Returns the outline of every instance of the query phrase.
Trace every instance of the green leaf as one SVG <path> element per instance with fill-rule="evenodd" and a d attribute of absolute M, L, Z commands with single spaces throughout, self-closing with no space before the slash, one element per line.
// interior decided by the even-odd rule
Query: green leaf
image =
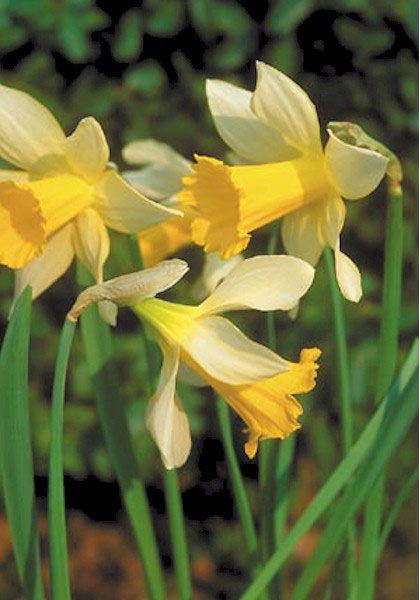
<path fill-rule="evenodd" d="M 164 37 L 176 35 L 181 29 L 184 23 L 184 16 L 182 4 L 176 0 L 165 0 L 164 4 L 159 1 L 153 8 L 153 12 L 147 19 L 146 30 L 152 35 Z"/>
<path fill-rule="evenodd" d="M 330 517 L 318 543 L 316 550 L 307 564 L 293 592 L 291 600 L 305 600 L 310 593 L 325 563 L 338 546 L 346 532 L 349 520 L 369 494 L 377 478 L 382 472 L 395 449 L 403 438 L 417 411 L 417 399 L 418 377 L 413 376 L 407 389 L 399 400 L 399 405 L 390 414 L 385 416 L 380 430 L 371 452 L 361 472 L 347 490 L 344 496 Z"/>
<path fill-rule="evenodd" d="M 404 417 L 399 422 L 400 428 L 394 432 L 392 427 L 387 428 L 388 441 L 397 444 L 405 429 L 413 419 L 417 405 L 416 401 L 413 408 L 412 396 L 405 394 L 418 368 L 418 340 L 412 347 L 399 376 L 350 452 L 341 462 L 334 472 L 296 523 L 283 543 L 280 549 L 273 554 L 254 581 L 240 600 L 254 600 L 272 579 L 291 553 L 297 542 L 310 528 L 322 514 L 348 482 L 359 465 L 364 461 L 371 451 L 381 444 L 383 425 L 386 420 L 391 421 L 390 417 L 397 418 L 402 408 L 401 401 L 404 395 L 406 399 L 404 407 Z M 383 469 L 387 457 L 385 448 L 380 454 L 382 463 L 374 463 L 374 475 L 378 476 L 379 467 Z M 399 439 L 391 439 L 394 434 L 400 435 Z M 381 445 L 386 446 L 384 440 Z"/>
<path fill-rule="evenodd" d="M 63 427 L 65 386 L 68 361 L 75 329 L 75 324 L 66 319 L 60 338 L 54 377 L 51 414 L 51 436 L 49 464 L 48 511 L 49 535 L 50 565 L 52 600 L 71 600 L 69 579 L 67 545 L 63 472 Z"/>
<path fill-rule="evenodd" d="M 137 57 L 141 52 L 143 40 L 142 27 L 142 20 L 141 13 L 136 9 L 132 9 L 123 14 L 118 24 L 112 51 L 114 57 L 120 61 L 129 61 Z"/>
<path fill-rule="evenodd" d="M 279 34 L 283 35 L 288 34 L 295 30 L 297 25 L 305 19 L 312 10 L 312 0 L 277 0 L 277 2 L 271 4 L 271 8 L 266 18 L 266 29 L 269 34 Z"/>
<path fill-rule="evenodd" d="M 1 392 L 0 413 L 0 462 L 7 517 L 10 526 L 16 565 L 26 600 L 44 600 L 44 592 L 42 583 L 38 531 L 37 533 L 33 464 L 29 412 L 28 371 L 31 301 L 31 291 L 28 286 L 19 298 L 14 310 L 4 338 L 0 356 L 0 388 Z"/>
<path fill-rule="evenodd" d="M 99 317 L 96 306 L 92 306 L 84 312 L 81 318 L 82 335 L 98 411 L 106 443 L 114 469 L 120 485 L 124 501 L 142 562 L 148 591 L 151 600 L 164 600 L 165 594 L 160 561 L 145 489 L 140 477 L 136 458 L 134 454 L 125 408 L 121 401 L 118 377 L 113 359 L 112 341 L 108 327 Z"/>
<path fill-rule="evenodd" d="M 133 91 L 148 95 L 157 93 L 163 86 L 165 79 L 164 73 L 159 65 L 153 61 L 144 62 L 141 66 L 128 70 L 124 78 L 124 83 Z"/>

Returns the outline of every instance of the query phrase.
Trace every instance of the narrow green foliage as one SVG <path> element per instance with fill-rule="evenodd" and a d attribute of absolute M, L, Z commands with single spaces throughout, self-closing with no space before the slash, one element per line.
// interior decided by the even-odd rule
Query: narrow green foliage
<path fill-rule="evenodd" d="M 378 545 L 378 554 L 380 555 L 383 550 L 397 518 L 400 510 L 405 501 L 407 500 L 412 490 L 418 481 L 419 479 L 419 470 L 417 466 L 412 474 L 404 483 L 389 513 L 382 529 Z"/>
<path fill-rule="evenodd" d="M 181 493 L 180 495 L 178 476 L 176 470 L 165 470 L 164 477 L 164 481 L 165 495 L 168 508 L 168 512 L 175 566 L 175 574 L 179 600 L 191 600 L 193 596 L 190 572 L 190 567 L 185 529 Z"/>
<path fill-rule="evenodd" d="M 190 564 L 184 518 L 182 500 L 177 471 L 163 468 L 163 475 L 166 503 L 168 514 L 175 573 L 178 596 L 181 600 L 189 600 L 193 596 L 190 569 Z M 146 358 L 149 375 L 149 383 L 150 393 L 152 393 L 153 386 L 158 377 L 159 367 L 156 343 L 150 330 L 144 327 L 144 334 L 146 345 Z M 143 263 L 136 237 L 131 235 L 130 242 L 132 258 L 135 268 L 142 269 Z"/>
<path fill-rule="evenodd" d="M 49 530 L 50 575 L 52 600 L 71 600 L 68 563 L 63 472 L 63 428 L 65 389 L 68 361 L 75 330 L 75 324 L 66 319 L 60 338 L 54 377 L 51 414 L 51 436 L 49 460 L 48 514 Z"/>
<path fill-rule="evenodd" d="M 162 600 L 166 597 L 160 560 L 144 485 L 140 478 L 137 462 L 132 445 L 126 414 L 120 398 L 117 373 L 113 359 L 112 343 L 108 327 L 100 318 L 96 306 L 91 306 L 81 316 L 82 333 L 89 369 L 96 399 L 97 407 L 105 439 L 114 469 L 117 476 L 142 562 L 150 600 Z"/>
<path fill-rule="evenodd" d="M 274 553 L 242 597 L 241 600 L 254 600 L 270 581 L 285 562 L 298 541 L 310 528 L 324 512 L 345 486 L 357 468 L 378 445 L 384 450 L 380 453 L 381 461 L 375 462 L 372 468 L 376 478 L 384 466 L 388 458 L 386 448 L 396 433 L 402 436 L 414 417 L 417 403 L 412 401 L 412 395 L 406 395 L 406 401 L 410 408 L 404 411 L 405 418 L 397 432 L 391 425 L 386 428 L 387 440 L 383 435 L 383 423 L 391 423 L 402 408 L 401 400 L 418 368 L 418 340 L 413 346 L 405 362 L 400 375 L 378 408 L 361 435 L 348 454 L 332 474 L 294 526 L 280 548 Z M 395 446 L 400 440 L 399 438 L 393 442 Z"/>
<path fill-rule="evenodd" d="M 385 241 L 384 275 L 382 309 L 378 350 L 378 366 L 375 402 L 379 401 L 390 387 L 396 368 L 398 349 L 399 326 L 401 295 L 403 251 L 403 199 L 401 188 L 390 188 L 388 199 Z M 382 514 L 385 479 L 385 475 L 380 478 L 371 492 L 367 503 L 365 512 L 360 573 L 360 585 L 363 590 L 365 600 L 373 600 L 377 562 L 379 558 L 379 540 L 382 521 Z"/>
<path fill-rule="evenodd" d="M 3 488 L 8 522 L 10 527 L 17 570 L 26 600 L 44 600 L 44 593 L 41 577 L 40 554 L 36 518 L 33 465 L 29 411 L 28 372 L 28 361 L 30 330 L 31 290 L 27 286 L 17 302 L 5 335 L 0 356 L 0 388 L 1 392 L 0 413 L 0 462 Z"/>
<path fill-rule="evenodd" d="M 307 564 L 293 592 L 291 600 L 305 600 L 309 595 L 319 575 L 321 570 L 332 553 L 338 546 L 346 531 L 348 519 L 353 515 L 368 495 L 377 477 L 381 475 L 392 454 L 406 433 L 408 428 L 418 411 L 417 402 L 418 375 L 412 378 L 405 392 L 399 399 L 400 405 L 385 418 L 382 424 L 380 434 L 361 471 L 353 482 L 347 489 L 343 497 L 329 519 L 318 543 L 316 550 Z"/>
<path fill-rule="evenodd" d="M 349 361 L 346 336 L 345 315 L 344 310 L 343 299 L 336 280 L 334 261 L 331 248 L 327 247 L 324 251 L 330 290 L 336 345 L 339 378 L 341 423 L 341 433 L 343 452 L 343 457 L 349 452 L 352 444 L 353 432 L 353 421 L 351 401 L 352 395 L 351 391 Z M 348 591 L 354 587 L 356 575 L 355 556 L 357 532 L 355 522 L 350 519 L 347 526 L 347 545 L 346 568 L 347 587 Z"/>
<path fill-rule="evenodd" d="M 217 417 L 222 436 L 223 444 L 226 458 L 230 475 L 235 503 L 238 511 L 246 545 L 251 564 L 256 562 L 257 540 L 252 513 L 239 465 L 234 446 L 228 404 L 221 398 L 217 396 L 216 403 Z"/>

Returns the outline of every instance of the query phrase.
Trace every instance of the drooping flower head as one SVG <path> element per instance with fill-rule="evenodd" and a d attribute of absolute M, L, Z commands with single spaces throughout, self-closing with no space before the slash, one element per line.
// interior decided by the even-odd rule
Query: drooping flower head
<path fill-rule="evenodd" d="M 320 353 L 318 349 L 302 350 L 299 363 L 293 363 L 279 356 L 265 347 L 251 340 L 229 321 L 219 315 L 227 310 L 252 309 L 263 311 L 277 309 L 290 310 L 307 291 L 313 279 L 313 268 L 300 259 L 286 256 L 259 256 L 244 261 L 237 265 L 211 295 L 198 306 L 175 304 L 151 296 L 175 283 L 187 269 L 186 262 L 174 259 L 139 273 L 121 277 L 83 291 L 68 317 L 75 320 L 83 309 L 92 302 L 105 301 L 131 306 L 137 315 L 153 329 L 163 354 L 163 364 L 157 389 L 149 404 L 147 415 L 147 425 L 160 450 L 166 468 L 180 467 L 190 454 L 191 442 L 188 418 L 176 390 L 176 382 L 179 369 L 187 373 L 189 381 L 198 377 L 202 384 L 212 386 L 241 417 L 247 425 L 248 439 L 245 450 L 250 459 L 256 454 L 259 439 L 284 438 L 300 427 L 297 419 L 303 410 L 293 394 L 308 392 L 314 387 L 317 367 L 316 361 Z"/>
<path fill-rule="evenodd" d="M 352 261 L 340 249 L 340 234 L 344 224 L 346 209 L 342 198 L 357 200 L 370 194 L 378 185 L 387 170 L 388 158 L 373 150 L 348 143 L 336 135 L 332 128 L 328 128 L 329 140 L 324 150 L 321 143 L 320 129 L 316 108 L 304 91 L 288 77 L 264 63 L 257 62 L 257 86 L 253 93 L 225 82 L 214 80 L 207 80 L 207 95 L 210 108 L 217 130 L 228 146 L 244 161 L 252 164 L 228 166 L 218 159 L 196 155 L 196 162 L 192 167 L 193 173 L 184 177 L 185 188 L 177 195 L 182 204 L 196 210 L 198 214 L 191 224 L 192 240 L 209 252 L 217 252 L 225 259 L 247 248 L 253 231 L 283 216 L 282 237 L 287 252 L 316 265 L 323 249 L 327 245 L 334 249 L 337 279 L 343 295 L 350 300 L 359 301 L 362 292 L 359 271 Z"/>
<path fill-rule="evenodd" d="M 102 270 L 109 253 L 109 239 L 106 226 L 125 233 L 134 233 L 181 213 L 151 201 L 128 185 L 109 163 L 109 150 L 102 128 L 93 117 L 82 119 L 71 136 L 67 137 L 54 117 L 46 108 L 26 93 L 0 85 L 0 156 L 18 169 L 0 170 L 0 263 L 17 270 L 15 296 L 28 284 L 32 285 L 34 298 L 40 294 L 65 272 L 76 254 L 89 269 L 97 281 L 102 281 Z"/>

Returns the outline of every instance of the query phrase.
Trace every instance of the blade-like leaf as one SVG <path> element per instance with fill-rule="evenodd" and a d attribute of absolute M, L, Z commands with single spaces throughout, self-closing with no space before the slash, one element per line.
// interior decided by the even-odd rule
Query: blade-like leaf
<path fill-rule="evenodd" d="M 69 578 L 66 528 L 63 471 L 63 435 L 64 403 L 66 376 L 68 361 L 75 329 L 75 324 L 66 319 L 60 338 L 55 370 L 52 399 L 51 420 L 51 436 L 49 464 L 48 512 L 49 528 L 50 572 L 52 600 L 70 600 L 70 583 Z"/>
<path fill-rule="evenodd" d="M 164 600 L 165 594 L 161 566 L 144 485 L 140 478 L 137 462 L 132 445 L 126 414 L 120 396 L 118 377 L 113 359 L 112 341 L 108 327 L 99 317 L 96 306 L 91 306 L 81 316 L 82 335 L 102 429 L 114 469 L 118 479 L 141 558 L 150 600 Z"/>
<path fill-rule="evenodd" d="M 293 527 L 280 549 L 273 554 L 260 573 L 241 598 L 241 600 L 254 600 L 271 580 L 284 563 L 298 541 L 309 529 L 336 497 L 343 488 L 356 469 L 368 455 L 381 435 L 383 423 L 391 414 L 395 414 L 395 409 L 400 407 L 400 400 L 418 367 L 418 341 L 416 341 L 412 348 L 399 376 L 350 452 L 340 464 Z"/>
<path fill-rule="evenodd" d="M 5 335 L 0 356 L 0 461 L 6 510 L 12 538 L 16 565 L 26 600 L 44 600 L 44 593 L 41 577 L 39 542 L 37 530 L 33 465 L 29 411 L 28 374 L 28 363 L 31 303 L 31 290 L 27 286 L 17 302 Z"/>
<path fill-rule="evenodd" d="M 312 589 L 322 568 L 331 554 L 337 547 L 345 532 L 349 519 L 361 505 L 368 495 L 378 476 L 380 475 L 397 446 L 402 439 L 415 416 L 417 411 L 417 397 L 418 377 L 413 376 L 407 389 L 400 399 L 399 404 L 384 422 L 362 471 L 348 489 L 330 517 L 319 541 L 316 550 L 307 564 L 293 592 L 291 600 L 305 600 Z"/>

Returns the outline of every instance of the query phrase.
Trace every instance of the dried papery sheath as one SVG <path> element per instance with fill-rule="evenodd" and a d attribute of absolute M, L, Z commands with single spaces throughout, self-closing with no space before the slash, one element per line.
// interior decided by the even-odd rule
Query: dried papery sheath
<path fill-rule="evenodd" d="M 100 302 L 106 304 L 109 309 L 110 304 L 117 306 L 131 306 L 146 298 L 150 298 L 171 287 L 186 274 L 189 268 L 185 261 L 178 259 L 172 259 L 160 263 L 154 267 L 114 278 L 103 283 L 89 287 L 80 294 L 67 316 L 70 321 L 76 322 L 82 312 L 91 304 Z M 111 321 L 115 321 L 115 315 Z M 110 322 L 109 318 L 105 319 Z"/>
<path fill-rule="evenodd" d="M 384 145 L 365 133 L 359 125 L 351 122 L 337 122 L 333 121 L 328 123 L 327 130 L 330 131 L 337 137 L 345 143 L 376 152 L 380 154 L 389 160 L 386 172 L 387 176 L 396 184 L 400 184 L 403 178 L 401 163 L 396 155 Z"/>

